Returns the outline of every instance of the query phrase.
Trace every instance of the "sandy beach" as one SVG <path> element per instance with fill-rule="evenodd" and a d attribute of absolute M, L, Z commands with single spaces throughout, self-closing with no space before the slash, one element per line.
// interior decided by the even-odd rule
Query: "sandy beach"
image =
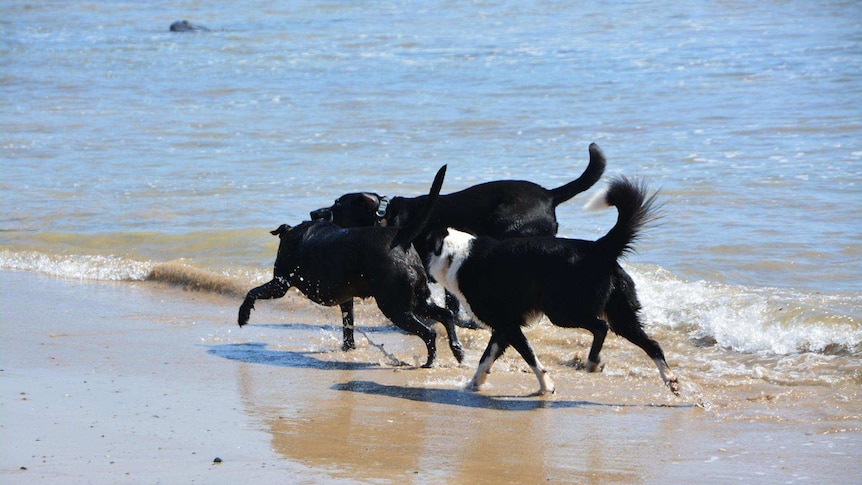
<path fill-rule="evenodd" d="M 235 325 L 236 298 L 192 292 L 152 283 L 113 283 L 63 280 L 29 273 L 3 271 L 2 278 L 2 349 L 0 363 L 0 478 L 3 483 L 579 483 L 857 483 L 862 473 L 862 427 L 858 389 L 757 387 L 729 388 L 697 382 L 696 371 L 676 369 L 689 382 L 684 397 L 675 399 L 653 375 L 587 374 L 550 360 L 558 392 L 551 397 L 530 397 L 536 379 L 512 357 L 493 375 L 488 389 L 476 394 L 461 389 L 473 370 L 485 341 L 481 331 L 461 331 L 469 358 L 459 367 L 443 345 L 438 366 L 430 370 L 392 367 L 380 350 L 358 334 L 358 351 L 341 353 L 337 310 L 311 306 L 297 296 L 257 307 L 250 326 L 240 329 Z M 370 339 L 404 360 L 421 360 L 421 342 L 386 325 L 371 302 L 356 307 Z M 846 403 L 832 410 L 817 406 L 822 393 L 847 395 Z"/>
<path fill-rule="evenodd" d="M 105 2 L 4 0 L 0 41 L 0 484 L 475 483 L 716 484 L 862 484 L 862 163 L 860 3 L 811 0 L 719 2 L 396 2 Z M 437 366 L 421 370 L 426 346 L 384 320 L 373 301 L 356 302 L 357 350 L 343 352 L 339 309 L 318 307 L 292 291 L 283 300 L 258 302 L 248 327 L 237 327 L 237 310 L 247 290 L 270 279 L 280 240 L 269 233 L 284 222 L 294 226 L 346 193 L 377 193 L 377 212 L 396 208 L 395 198 L 425 196 L 438 167 L 448 165 L 443 195 L 495 180 L 526 180 L 554 190 L 576 179 L 588 165 L 590 143 L 600 146 L 607 159 L 604 181 L 554 208 L 560 237 L 596 240 L 613 228 L 619 211 L 583 211 L 583 204 L 610 179 L 624 174 L 658 190 L 663 216 L 621 264 L 636 282 L 646 332 L 660 344 L 684 391 L 677 398 L 663 385 L 656 367 L 641 349 L 612 334 L 603 342 L 601 374 L 581 370 L 593 338 L 585 330 L 557 328 L 544 319 L 524 332 L 556 385 L 556 394 L 536 398 L 537 380 L 515 351 L 500 358 L 481 393 L 464 390 L 489 339 L 487 330 L 457 330 L 467 356 L 459 366 L 440 332 Z M 209 31 L 172 33 L 168 26 L 182 18 Z"/>

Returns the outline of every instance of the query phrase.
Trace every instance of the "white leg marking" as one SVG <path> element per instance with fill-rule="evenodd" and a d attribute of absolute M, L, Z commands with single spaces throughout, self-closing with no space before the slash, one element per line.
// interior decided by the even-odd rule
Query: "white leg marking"
<path fill-rule="evenodd" d="M 479 390 L 481 386 L 485 383 L 495 360 L 495 356 L 499 348 L 497 344 L 493 343 L 490 348 L 490 355 L 485 359 L 481 360 L 473 377 L 468 384 L 468 388 L 474 390 Z"/>
<path fill-rule="evenodd" d="M 478 391 L 484 384 L 487 378 L 487 372 L 483 372 L 481 369 L 477 369 L 477 370 L 473 377 L 468 384 L 467 387 L 470 390 Z"/>
<path fill-rule="evenodd" d="M 540 388 L 538 392 L 541 395 L 555 392 L 555 386 L 548 374 L 539 361 L 536 357 L 536 366 L 532 368 L 539 381 Z"/>
<path fill-rule="evenodd" d="M 675 395 L 679 395 L 679 383 L 677 378 L 670 369 L 665 362 L 661 359 L 656 358 L 654 361 L 657 366 L 660 373 L 661 377 L 664 382 Z"/>

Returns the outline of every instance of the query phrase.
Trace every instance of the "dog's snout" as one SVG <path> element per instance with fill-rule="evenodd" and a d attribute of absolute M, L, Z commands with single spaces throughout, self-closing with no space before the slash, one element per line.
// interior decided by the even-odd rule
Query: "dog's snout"
<path fill-rule="evenodd" d="M 333 218 L 332 212 L 330 208 L 322 208 L 310 212 L 311 220 L 323 220 L 331 222 Z"/>

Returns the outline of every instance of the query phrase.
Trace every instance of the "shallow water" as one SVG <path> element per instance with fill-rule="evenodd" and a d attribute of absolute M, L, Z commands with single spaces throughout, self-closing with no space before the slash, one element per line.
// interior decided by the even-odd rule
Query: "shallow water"
<path fill-rule="evenodd" d="M 344 192 L 363 190 L 409 196 L 425 193 L 438 166 L 449 164 L 444 193 L 500 178 L 528 179 L 552 188 L 573 179 L 586 167 L 588 143 L 597 141 L 608 157 L 608 174 L 640 176 L 662 191 L 666 215 L 626 264 L 638 283 L 650 333 L 659 337 L 675 365 L 697 369 L 711 379 L 762 379 L 782 383 L 861 384 L 858 362 L 862 349 L 862 226 L 858 215 L 862 209 L 862 83 L 862 7 L 854 2 L 637 2 L 522 5 L 518 2 L 453 3 L 432 8 L 419 1 L 376 5 L 292 2 L 284 6 L 251 1 L 181 10 L 169 3 L 32 3 L 5 2 L 0 37 L 0 171 L 0 269 L 31 271 L 62 277 L 128 281 L 157 280 L 233 295 L 267 279 L 278 242 L 266 232 L 284 222 L 295 223 Z M 562 236 L 597 238 L 613 224 L 615 213 L 583 213 L 584 196 L 558 208 Z M 562 357 L 589 343 L 578 335 L 543 327 L 534 339 Z M 181 17 L 213 29 L 203 34 L 170 34 L 168 26 Z"/>

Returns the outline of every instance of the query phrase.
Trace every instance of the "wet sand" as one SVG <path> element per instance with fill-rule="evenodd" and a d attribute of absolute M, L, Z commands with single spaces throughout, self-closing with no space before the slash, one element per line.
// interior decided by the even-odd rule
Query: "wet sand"
<path fill-rule="evenodd" d="M 723 385 L 698 378 L 697 369 L 674 368 L 685 381 L 685 396 L 676 399 L 663 387 L 655 372 L 586 374 L 549 357 L 543 358 L 557 384 L 555 396 L 531 397 L 537 382 L 515 356 L 505 356 L 480 394 L 461 390 L 473 371 L 488 336 L 480 331 L 460 331 L 468 353 L 466 364 L 458 367 L 441 338 L 439 365 L 433 370 L 391 366 L 382 352 L 357 334 L 357 352 L 341 353 L 338 310 L 311 306 L 299 297 L 258 304 L 249 326 L 239 329 L 234 322 L 240 299 L 187 291 L 151 283 L 112 283 L 62 280 L 33 274 L 0 271 L 0 482 L 5 483 L 481 483 L 790 483 L 858 483 L 862 473 L 862 410 L 858 389 L 830 389 L 819 386 Z M 419 340 L 385 325 L 372 302 L 357 306 L 357 317 L 370 339 L 405 361 L 422 362 L 425 351 Z"/>

